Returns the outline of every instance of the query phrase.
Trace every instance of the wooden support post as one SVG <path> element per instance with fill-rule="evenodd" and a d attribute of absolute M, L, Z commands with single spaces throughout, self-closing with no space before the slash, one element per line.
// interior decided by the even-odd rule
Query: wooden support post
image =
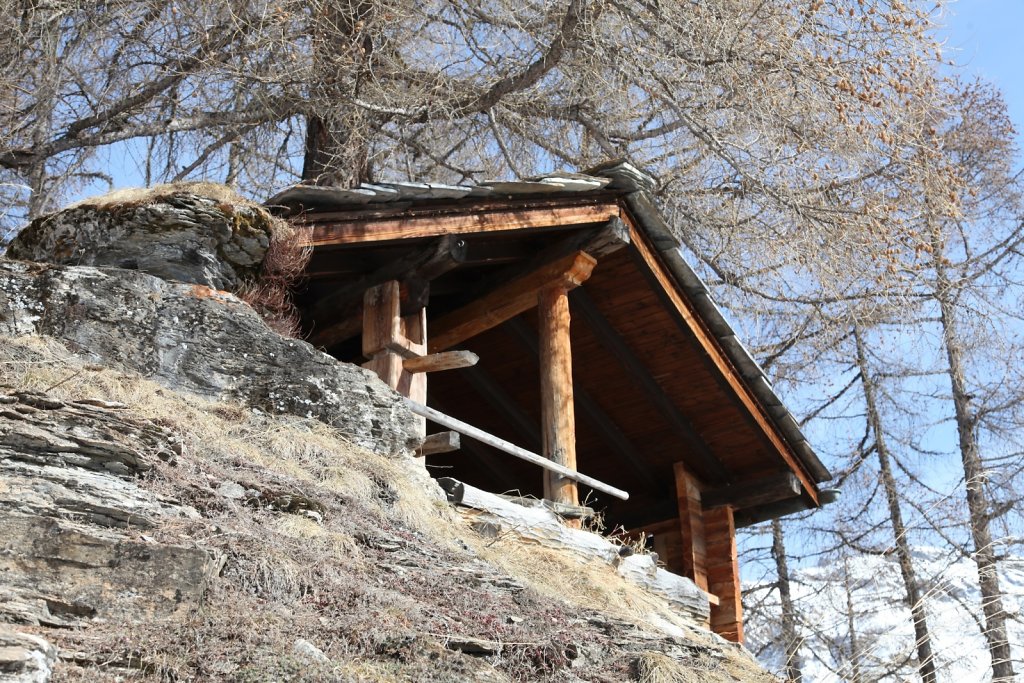
<path fill-rule="evenodd" d="M 538 311 L 539 325 L 543 456 L 569 469 L 576 470 L 575 429 L 570 334 L 570 318 L 567 288 L 556 286 L 542 289 L 538 296 Z M 579 506 L 578 488 L 574 481 L 547 471 L 544 482 L 544 498 L 557 503 Z"/>
<path fill-rule="evenodd" d="M 370 360 L 362 366 L 371 370 L 393 389 L 413 400 L 423 404 L 426 400 L 426 373 L 414 373 L 404 369 L 404 358 L 424 355 L 426 351 L 426 307 L 405 316 L 401 316 L 399 283 L 393 280 L 368 289 L 364 296 L 364 306 L 362 352 Z M 426 437 L 426 420 L 418 415 L 417 420 L 419 435 Z"/>
<path fill-rule="evenodd" d="M 742 617 L 741 590 L 733 508 L 729 505 L 703 510 L 707 549 L 708 591 L 719 598 L 719 605 L 711 607 L 710 624 L 713 631 L 728 640 L 740 643 L 744 641 Z"/>
<path fill-rule="evenodd" d="M 682 547 L 682 565 L 683 575 L 693 580 L 698 587 L 708 593 L 709 588 L 707 570 L 707 552 L 705 528 L 701 498 L 701 491 L 696 480 L 686 469 L 682 462 L 676 462 L 674 466 L 679 519 L 679 528 Z"/>

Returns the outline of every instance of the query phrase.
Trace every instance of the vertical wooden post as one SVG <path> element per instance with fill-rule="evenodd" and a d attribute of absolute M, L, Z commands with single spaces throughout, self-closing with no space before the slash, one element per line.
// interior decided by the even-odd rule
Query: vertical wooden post
<path fill-rule="evenodd" d="M 703 510 L 707 548 L 708 576 L 709 592 L 719 598 L 719 605 L 711 607 L 711 627 L 714 632 L 731 641 L 741 643 L 744 639 L 742 621 L 741 591 L 733 510 L 732 506 L 723 506 Z"/>
<path fill-rule="evenodd" d="M 364 296 L 362 352 L 369 360 L 362 366 L 373 371 L 394 390 L 420 403 L 426 404 L 426 373 L 410 373 L 403 368 L 403 357 L 425 355 L 427 347 L 426 308 L 406 316 L 401 316 L 400 299 L 400 284 L 396 281 L 389 281 L 380 285 L 367 289 Z M 416 416 L 419 435 L 426 437 L 426 422 L 424 418 Z"/>
<path fill-rule="evenodd" d="M 567 290 L 563 285 L 541 288 L 538 297 L 539 338 L 540 359 L 543 455 L 559 464 L 576 470 L 575 429 L 570 334 L 570 316 Z M 573 505 L 579 505 L 577 483 L 546 470 L 544 484 L 544 497 L 551 501 Z"/>
<path fill-rule="evenodd" d="M 407 341 L 409 350 L 416 355 L 425 355 L 427 350 L 427 332 L 426 307 L 401 319 L 401 332 Z M 427 372 L 412 373 L 403 369 L 400 375 L 397 390 L 402 394 L 423 405 L 427 404 Z M 426 437 L 426 419 L 420 416 L 415 416 L 418 432 L 421 437 Z"/>
<path fill-rule="evenodd" d="M 701 492 L 697 481 L 686 469 L 682 462 L 676 462 L 674 467 L 682 551 L 682 563 L 683 575 L 693 580 L 696 585 L 704 591 L 708 592 L 707 559 L 707 550 L 705 532 L 705 525 L 701 500 Z"/>

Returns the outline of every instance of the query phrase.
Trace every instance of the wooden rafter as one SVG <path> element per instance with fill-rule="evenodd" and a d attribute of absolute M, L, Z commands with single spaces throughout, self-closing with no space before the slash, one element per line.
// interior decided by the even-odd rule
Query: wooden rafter
<path fill-rule="evenodd" d="M 596 263 L 594 258 L 583 252 L 576 252 L 525 274 L 493 290 L 463 307 L 445 315 L 433 322 L 429 347 L 431 353 L 445 350 L 498 325 L 516 315 L 536 306 L 540 291 L 556 285 L 571 289 L 588 279 Z"/>
<path fill-rule="evenodd" d="M 714 336 L 702 321 L 692 306 L 681 293 L 681 289 L 659 258 L 643 233 L 636 225 L 632 217 L 625 210 L 621 216 L 630 228 L 631 240 L 637 258 L 644 272 L 650 276 L 659 295 L 675 315 L 682 328 L 695 337 L 709 360 L 715 367 L 716 374 L 727 385 L 728 389 L 787 466 L 799 478 L 805 494 L 814 504 L 818 506 L 818 494 L 813 480 L 785 442 L 758 401 L 744 384 L 738 372 L 728 360 Z"/>
<path fill-rule="evenodd" d="M 598 309 L 596 305 L 584 289 L 579 289 L 571 294 L 572 304 L 582 316 L 599 341 L 623 367 L 629 376 L 644 393 L 650 402 L 681 437 L 707 478 L 713 481 L 728 482 L 731 476 L 700 437 L 689 420 L 672 401 L 657 381 L 624 340 Z"/>
<path fill-rule="evenodd" d="M 728 504 L 733 506 L 736 510 L 774 503 L 782 500 L 796 498 L 802 493 L 799 478 L 788 472 L 781 475 L 762 477 L 734 483 L 730 486 L 703 492 L 703 502 L 706 507 L 714 507 Z"/>

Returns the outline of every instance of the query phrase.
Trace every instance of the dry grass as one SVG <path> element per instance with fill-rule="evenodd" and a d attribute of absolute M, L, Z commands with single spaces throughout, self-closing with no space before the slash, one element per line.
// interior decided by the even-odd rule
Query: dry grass
<path fill-rule="evenodd" d="M 244 197 L 230 187 L 218 183 L 195 181 L 153 185 L 148 188 L 124 188 L 113 190 L 104 194 L 84 199 L 69 205 L 65 208 L 90 207 L 102 209 L 134 205 L 139 206 L 158 202 L 177 193 L 186 192 L 209 198 L 223 204 L 238 205 L 262 209 L 258 203 Z"/>
<path fill-rule="evenodd" d="M 94 624 L 83 630 L 48 634 L 63 651 L 91 651 L 99 664 L 62 665 L 61 680 L 229 681 L 255 683 L 275 681 L 531 681 L 626 680 L 699 682 L 771 680 L 744 657 L 673 665 L 655 654 L 622 651 L 619 638 L 588 626 L 586 615 L 600 612 L 636 625 L 625 632 L 647 631 L 643 644 L 658 640 L 655 629 L 642 625 L 656 616 L 670 623 L 683 624 L 661 601 L 618 576 L 612 567 L 509 538 L 482 539 L 433 492 L 422 470 L 354 447 L 321 422 L 263 415 L 236 404 L 210 402 L 174 392 L 138 377 L 77 361 L 63 346 L 47 338 L 0 338 L 0 386 L 45 391 L 55 398 L 114 400 L 176 432 L 184 449 L 175 466 L 160 463 L 143 484 L 154 492 L 195 507 L 202 519 L 170 521 L 151 533 L 159 542 L 197 544 L 223 554 L 227 559 L 221 578 L 184 620 L 123 626 Z M 217 495 L 225 481 L 314 501 L 318 507 L 287 512 Z M 444 648 L 449 633 L 500 644 L 499 654 L 476 658 Z M 606 653 L 601 667 L 577 676 L 566 653 L 585 644 Z M 331 658 L 329 663 L 312 664 L 291 652 L 296 637 L 311 641 Z M 525 591 L 498 589 L 471 578 L 481 572 L 486 576 L 513 577 L 528 587 Z"/>

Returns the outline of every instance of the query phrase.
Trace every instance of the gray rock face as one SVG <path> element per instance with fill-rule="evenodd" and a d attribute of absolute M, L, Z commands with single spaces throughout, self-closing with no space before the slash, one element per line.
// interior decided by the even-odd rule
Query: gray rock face
<path fill-rule="evenodd" d="M 137 477 L 151 470 L 156 462 L 173 460 L 178 454 L 178 438 L 159 426 L 125 415 L 122 407 L 96 402 L 61 402 L 38 393 L 0 394 L 0 519 L 3 530 L 0 548 L 0 621 L 49 626 L 66 626 L 84 617 L 165 617 L 198 600 L 218 562 L 211 554 L 198 548 L 152 543 L 142 532 L 169 518 L 198 519 L 198 512 L 175 501 L 162 499 L 138 486 Z"/>
<path fill-rule="evenodd" d="M 31 634 L 21 633 L 6 627 L 0 627 L 0 681 L 7 683 L 45 683 L 51 679 L 52 669 L 57 657 L 57 649 L 43 638 Z"/>
<path fill-rule="evenodd" d="M 182 390 L 219 400 L 236 400 L 272 414 L 286 413 L 318 419 L 338 429 L 357 445 L 390 456 L 417 446 L 414 420 L 395 394 L 370 371 L 336 361 L 305 343 L 276 335 L 249 307 L 233 296 L 198 285 L 175 284 L 137 271 L 40 265 L 0 259 L 0 333 L 12 335 L 37 334 L 55 337 L 84 358 L 138 372 L 175 390 Z"/>
<path fill-rule="evenodd" d="M 269 246 L 273 219 L 259 207 L 223 201 L 184 191 L 142 201 L 97 205 L 80 205 L 40 217 L 20 232 L 7 249 L 9 257 L 25 260 L 70 265 L 108 266 L 142 271 L 165 279 L 200 284 L 223 290 L 235 290 L 241 279 L 256 274 Z"/>

